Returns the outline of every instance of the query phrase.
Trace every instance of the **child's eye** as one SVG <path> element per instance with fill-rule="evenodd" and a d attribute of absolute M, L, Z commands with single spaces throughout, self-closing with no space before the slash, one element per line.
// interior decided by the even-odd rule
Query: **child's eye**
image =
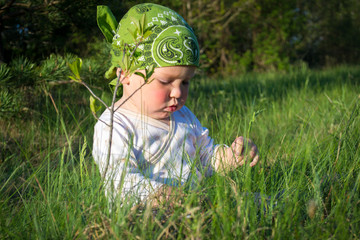
<path fill-rule="evenodd" d="M 163 85 L 168 85 L 170 82 L 159 80 L 158 81 Z"/>

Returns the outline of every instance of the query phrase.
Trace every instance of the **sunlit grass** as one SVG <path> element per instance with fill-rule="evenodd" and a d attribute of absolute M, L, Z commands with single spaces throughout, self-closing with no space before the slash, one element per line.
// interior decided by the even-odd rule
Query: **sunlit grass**
<path fill-rule="evenodd" d="M 0 237 L 20 239 L 89 238 L 95 239 L 192 238 L 262 239 L 267 238 L 283 239 L 304 238 L 322 239 L 327 238 L 354 239 L 360 237 L 360 200 L 359 195 L 360 173 L 360 121 L 359 117 L 360 69 L 355 67 L 342 67 L 336 69 L 321 71 L 300 71 L 287 74 L 253 74 L 223 79 L 197 79 L 192 82 L 190 95 L 187 105 L 210 131 L 216 143 L 230 144 L 236 136 L 241 135 L 252 138 L 258 146 L 261 156 L 261 163 L 254 168 L 242 167 L 225 176 L 217 175 L 207 179 L 195 190 L 185 190 L 186 194 L 178 202 L 166 203 L 156 210 L 147 205 L 136 207 L 116 201 L 110 203 L 104 194 L 99 174 L 91 156 L 92 129 L 95 122 L 86 104 L 87 93 L 78 89 L 73 93 L 76 104 L 72 104 L 71 93 L 64 100 L 60 90 L 52 89 L 58 114 L 49 98 L 43 102 L 43 108 L 32 113 L 30 118 L 1 122 L 0 203 Z"/>

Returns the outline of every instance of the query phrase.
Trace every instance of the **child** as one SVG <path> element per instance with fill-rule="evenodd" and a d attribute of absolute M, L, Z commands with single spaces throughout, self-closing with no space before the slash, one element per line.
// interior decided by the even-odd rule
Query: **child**
<path fill-rule="evenodd" d="M 167 199 L 178 186 L 199 181 L 205 176 L 209 176 L 215 171 L 222 172 L 233 169 L 244 164 L 248 160 L 252 160 L 250 166 L 257 164 L 259 158 L 256 146 L 252 142 L 241 137 L 236 138 L 230 148 L 224 145 L 215 145 L 212 139 L 208 135 L 209 131 L 203 127 L 195 116 L 185 105 L 188 94 L 189 84 L 199 64 L 199 48 L 197 40 L 191 28 L 180 15 L 168 8 L 154 4 L 140 4 L 131 8 L 120 22 L 115 31 L 116 24 L 113 16 L 107 7 L 99 6 L 98 11 L 98 24 L 108 41 L 112 42 L 112 66 L 107 74 L 121 75 L 123 90 L 123 96 L 115 105 L 114 124 L 110 162 L 105 178 L 107 194 L 113 196 L 120 195 L 121 198 L 134 197 L 142 201 L 152 200 L 156 196 Z M 151 78 L 152 82 L 145 84 L 141 76 L 134 74 L 127 76 L 117 67 L 122 58 L 122 51 L 117 47 L 122 41 L 130 45 L 135 43 L 131 33 L 135 27 L 134 21 L 142 18 L 145 12 L 146 26 L 151 27 L 152 34 L 139 46 L 137 54 L 133 54 L 140 66 L 138 71 L 144 73 L 144 69 L 151 64 L 157 65 Z M 110 128 L 105 123 L 110 121 L 110 111 L 106 109 L 95 126 L 93 152 L 94 158 L 102 174 L 105 170 Z M 245 148 L 249 150 L 245 157 Z"/>

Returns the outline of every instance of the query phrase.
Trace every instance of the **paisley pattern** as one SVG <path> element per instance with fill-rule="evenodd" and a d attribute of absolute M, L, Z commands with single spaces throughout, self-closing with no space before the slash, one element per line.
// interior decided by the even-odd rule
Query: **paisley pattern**
<path fill-rule="evenodd" d="M 181 65 L 194 65 L 198 64 L 199 59 L 199 55 L 197 42 L 194 34 L 189 34 L 188 28 L 180 25 L 176 25 L 164 29 L 154 40 L 151 51 L 158 66 Z"/>
<path fill-rule="evenodd" d="M 180 63 L 183 57 L 183 52 L 181 49 L 181 43 L 178 38 L 177 38 L 173 36 L 168 36 L 160 41 L 156 48 L 156 53 L 160 59 L 161 60 L 167 63 L 172 64 Z M 160 65 L 162 64 L 157 64 Z"/>
<path fill-rule="evenodd" d="M 197 43 L 198 45 L 196 38 L 189 37 L 185 37 L 184 44 L 186 51 L 187 55 L 186 53 L 187 58 L 186 60 L 187 62 L 195 64 L 199 62 L 199 50 L 197 47 Z"/>

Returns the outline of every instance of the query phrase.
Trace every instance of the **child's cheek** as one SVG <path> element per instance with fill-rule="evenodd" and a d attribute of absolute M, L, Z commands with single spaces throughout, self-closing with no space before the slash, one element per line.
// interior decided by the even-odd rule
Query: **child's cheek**
<path fill-rule="evenodd" d="M 154 94 L 154 101 L 158 102 L 159 103 L 165 102 L 167 98 L 167 93 L 164 91 L 155 91 Z"/>

